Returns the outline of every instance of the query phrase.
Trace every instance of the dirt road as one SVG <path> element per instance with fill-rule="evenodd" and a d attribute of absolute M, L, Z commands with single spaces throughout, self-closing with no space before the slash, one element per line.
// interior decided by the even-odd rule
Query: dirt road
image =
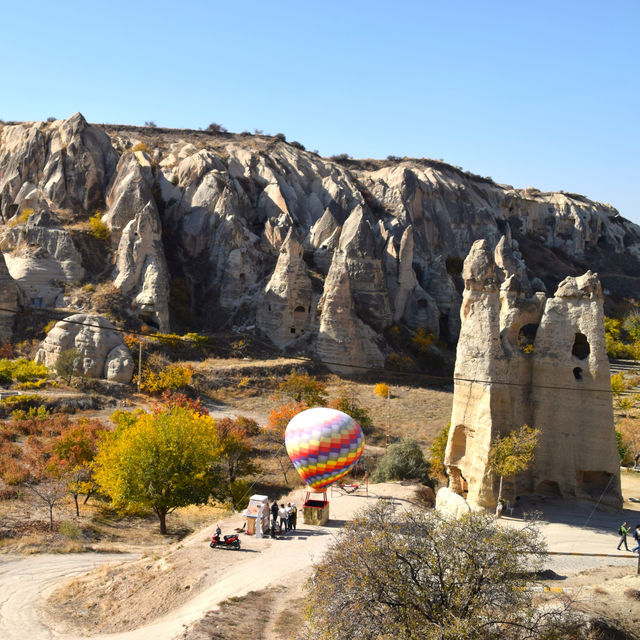
<path fill-rule="evenodd" d="M 359 508 L 368 502 L 365 496 L 334 495 L 331 501 L 331 527 L 317 527 L 301 524 L 298 531 L 278 540 L 242 536 L 242 551 L 209 549 L 207 539 L 215 525 L 186 538 L 166 563 L 177 564 L 181 555 L 185 567 L 193 566 L 193 574 L 182 572 L 179 577 L 181 593 L 194 594 L 179 601 L 160 596 L 162 614 L 146 623 L 136 616 L 135 590 L 130 600 L 121 604 L 132 612 L 131 625 L 139 628 L 119 633 L 101 633 L 97 627 L 91 637 L 107 640 L 173 640 L 187 627 L 224 600 L 273 585 L 299 584 L 308 573 L 314 560 L 320 557 L 338 529 Z M 80 554 L 72 555 L 16 557 L 0 560 L 0 637 L 4 640 L 23 640 L 26 634 L 30 640 L 79 640 L 88 637 L 89 631 L 70 630 L 63 618 L 56 621 L 42 615 L 39 606 L 63 579 L 78 575 L 105 562 L 127 562 L 127 572 L 135 584 L 134 568 L 149 560 L 136 561 L 133 555 Z M 622 514 L 614 511 L 591 513 L 589 504 L 572 513 L 553 505 L 542 504 L 544 534 L 551 550 L 617 554 L 615 528 Z M 608 565 L 624 565 L 632 573 L 635 568 L 635 558 L 595 558 L 556 556 L 549 559 L 548 567 L 559 573 L 570 573 Z M 372 494 L 392 496 L 400 503 L 412 499 L 413 487 L 392 483 L 372 487 Z M 238 516 L 222 525 L 225 532 L 241 523 Z M 300 492 L 291 498 L 301 505 L 303 496 Z M 504 520 L 518 527 L 518 518 Z M 182 602 L 172 609 L 170 602 Z"/>

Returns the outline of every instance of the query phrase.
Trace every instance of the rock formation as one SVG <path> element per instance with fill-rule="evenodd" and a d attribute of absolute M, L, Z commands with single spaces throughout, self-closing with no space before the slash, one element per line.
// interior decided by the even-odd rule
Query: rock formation
<path fill-rule="evenodd" d="M 54 367 L 61 353 L 71 349 L 77 349 L 78 357 L 74 365 L 78 374 L 93 378 L 104 378 L 111 381 L 126 383 L 130 382 L 134 368 L 134 362 L 130 352 L 123 340 L 122 334 L 114 330 L 114 325 L 101 316 L 85 314 L 74 314 L 57 323 L 49 332 L 46 338 L 41 344 L 36 356 L 36 362 L 44 364 L 48 367 Z"/>
<path fill-rule="evenodd" d="M 532 188 L 515 189 L 434 160 L 333 161 L 270 137 L 112 126 L 93 126 L 78 113 L 65 121 L 0 125 L 0 216 L 4 222 L 0 247 L 26 305 L 51 306 L 62 299 L 81 300 L 73 291 L 85 284 L 110 280 L 121 291 L 140 320 L 167 331 L 174 322 L 168 311 L 176 294 L 195 324 L 181 329 L 215 330 L 251 327 L 278 346 L 329 355 L 345 366 L 354 361 L 383 362 L 390 349 L 382 336 L 393 324 L 429 331 L 453 346 L 460 330 L 461 283 L 458 265 L 477 239 L 485 239 L 494 250 L 503 235 L 518 241 L 522 257 L 500 248 L 500 260 L 534 291 L 553 290 L 566 275 L 577 275 L 585 262 L 597 269 L 607 265 L 602 285 L 613 298 L 626 296 L 640 274 L 640 228 L 620 217 L 615 209 L 574 194 L 540 192 Z M 94 213 L 99 212 L 112 233 L 100 264 L 87 258 L 98 246 L 80 242 Z M 331 308 L 349 320 L 340 328 L 326 313 Z M 302 246 L 302 255 L 293 256 L 291 237 Z M 25 224 L 24 216 L 30 209 L 35 212 Z M 523 256 L 532 272 L 521 266 Z"/>
<path fill-rule="evenodd" d="M 495 507 L 499 480 L 488 467 L 488 456 L 492 440 L 526 424 L 540 431 L 534 466 L 516 478 L 506 479 L 502 495 L 513 501 L 515 494 L 531 493 L 598 500 L 621 507 L 619 467 L 610 390 L 610 375 L 605 346 L 602 288 L 596 275 L 589 271 L 580 277 L 568 277 L 559 286 L 554 297 L 547 299 L 543 293 L 532 293 L 521 262 L 510 241 L 503 237 L 494 253 L 486 240 L 475 241 L 464 263 L 463 276 L 465 287 L 461 310 L 462 325 L 456 354 L 454 400 L 445 462 L 450 478 L 449 489 L 466 496 L 471 507 Z"/>

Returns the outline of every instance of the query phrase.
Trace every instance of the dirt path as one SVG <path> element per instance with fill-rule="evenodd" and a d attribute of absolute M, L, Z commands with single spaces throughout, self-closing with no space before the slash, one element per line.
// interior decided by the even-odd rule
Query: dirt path
<path fill-rule="evenodd" d="M 137 558 L 138 554 L 93 554 L 45 555 L 34 555 L 27 557 L 5 557 L 0 560 L 0 637 L 4 640 L 22 640 L 26 637 L 36 639 L 51 639 L 60 637 L 42 622 L 36 610 L 37 603 L 46 597 L 46 593 L 57 586 L 62 579 L 85 573 L 105 563 L 124 562 Z"/>
<path fill-rule="evenodd" d="M 78 555 L 14 557 L 0 563 L 0 639 L 5 640 L 23 640 L 26 630 L 30 640 L 80 640 L 89 637 L 107 640 L 173 640 L 224 600 L 272 586 L 301 583 L 315 560 L 319 559 L 339 529 L 367 500 L 366 496 L 334 494 L 331 498 L 331 527 L 317 527 L 301 524 L 296 532 L 277 540 L 242 535 L 242 551 L 210 549 L 207 543 L 215 524 L 190 536 L 161 558 L 155 560 L 129 555 L 82 554 Z M 64 615 L 43 615 L 39 608 L 58 585 L 103 563 L 127 561 L 126 568 L 118 574 L 116 582 L 128 579 L 133 588 L 125 599 L 115 594 L 102 615 L 84 618 L 89 629 L 70 628 Z M 551 550 L 614 553 L 617 540 L 613 531 L 622 513 L 613 511 L 590 513 L 591 507 L 585 504 L 571 514 L 556 505 L 538 504 L 543 512 L 543 531 Z M 635 559 L 622 557 L 604 558 L 560 556 L 551 557 L 547 567 L 566 575 L 592 568 L 613 565 L 628 566 L 630 575 L 635 570 Z M 371 487 L 371 497 L 392 496 L 397 502 L 407 504 L 412 499 L 414 488 L 396 482 Z M 111 606 L 115 619 L 117 606 L 128 610 L 130 631 L 109 632 L 107 626 Z M 155 574 L 155 591 L 144 592 L 137 574 L 144 566 Z M 224 533 L 240 524 L 240 515 L 222 524 Z M 148 598 L 156 598 L 156 608 L 141 612 Z M 289 499 L 302 503 L 303 491 L 299 491 Z M 519 526 L 518 519 L 504 519 L 513 526 Z M 80 598 L 89 610 L 92 602 Z M 64 606 L 64 595 L 62 599 L 56 606 Z"/>

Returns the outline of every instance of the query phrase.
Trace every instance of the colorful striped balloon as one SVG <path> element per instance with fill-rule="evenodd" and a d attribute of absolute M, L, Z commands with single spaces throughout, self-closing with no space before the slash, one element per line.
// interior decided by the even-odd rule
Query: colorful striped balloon
<path fill-rule="evenodd" d="M 309 488 L 316 490 L 322 490 L 346 475 L 360 457 L 364 447 L 364 436 L 360 425 L 348 415 L 338 410 L 326 408 L 311 408 L 296 415 L 288 424 L 285 433 L 285 441 L 287 452 L 294 466 Z"/>

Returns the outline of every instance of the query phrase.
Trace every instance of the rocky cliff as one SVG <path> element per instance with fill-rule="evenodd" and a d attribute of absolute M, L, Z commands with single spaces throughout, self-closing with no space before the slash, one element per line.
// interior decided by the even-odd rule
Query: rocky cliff
<path fill-rule="evenodd" d="M 445 456 L 450 490 L 466 496 L 472 507 L 495 507 L 500 479 L 489 469 L 488 458 L 492 442 L 525 424 L 535 426 L 540 432 L 533 467 L 516 478 L 506 478 L 503 495 L 513 503 L 517 494 L 532 493 L 603 501 L 621 507 L 620 473 L 611 401 L 609 363 L 606 355 L 603 310 L 603 293 L 597 276 L 590 271 L 579 277 L 567 277 L 558 287 L 553 298 L 532 291 L 521 262 L 515 259 L 508 238 L 503 237 L 494 252 L 486 240 L 476 240 L 464 264 L 463 275 L 465 286 L 461 311 L 462 327 L 456 355 L 454 397 L 450 430 Z"/>
<path fill-rule="evenodd" d="M 509 234 L 514 261 L 526 257 L 532 289 L 544 290 L 589 267 L 599 270 L 607 295 L 632 296 L 640 277 L 640 228 L 619 216 L 615 209 L 577 195 L 513 189 L 440 162 L 425 160 L 358 161 L 342 158 L 332 161 L 270 136 L 91 125 L 77 114 L 63 121 L 0 125 L 0 250 L 25 306 L 61 306 L 84 312 L 92 311 L 92 302 L 82 285 L 110 282 L 129 304 L 130 317 L 164 330 L 252 328 L 280 347 L 307 352 L 340 365 L 379 366 L 390 352 L 382 333 L 394 324 L 426 329 L 453 345 L 458 338 L 462 284 L 458 267 L 477 238 L 495 249 L 502 234 Z M 98 212 L 110 231 L 110 240 L 100 242 L 91 235 L 88 218 Z"/>

